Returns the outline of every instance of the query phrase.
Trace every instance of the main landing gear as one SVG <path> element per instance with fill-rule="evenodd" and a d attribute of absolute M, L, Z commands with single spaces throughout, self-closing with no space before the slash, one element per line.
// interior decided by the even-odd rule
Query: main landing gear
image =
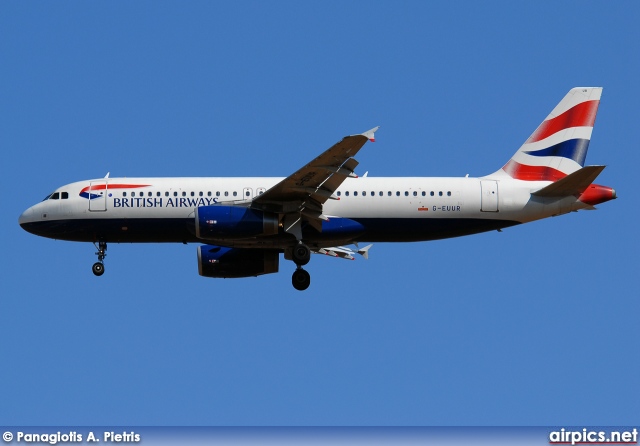
<path fill-rule="evenodd" d="M 292 250 L 292 259 L 296 264 L 297 268 L 292 275 L 292 284 L 295 289 L 301 291 L 306 290 L 310 285 L 310 274 L 301 267 L 309 263 L 311 252 L 308 246 L 301 242 Z"/>
<path fill-rule="evenodd" d="M 94 246 L 99 250 L 95 253 L 98 257 L 98 262 L 94 263 L 92 267 L 93 275 L 100 276 L 104 274 L 104 258 L 106 257 L 107 243 L 103 241 L 99 241 L 97 247 L 94 242 Z"/>

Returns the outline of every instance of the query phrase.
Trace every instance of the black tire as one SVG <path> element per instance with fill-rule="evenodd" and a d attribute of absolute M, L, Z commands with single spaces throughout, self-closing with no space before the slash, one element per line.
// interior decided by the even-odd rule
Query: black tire
<path fill-rule="evenodd" d="M 306 270 L 302 269 L 298 269 L 293 272 L 292 278 L 292 282 L 293 286 L 296 290 L 303 291 L 307 289 L 310 285 L 310 274 Z"/>
<path fill-rule="evenodd" d="M 104 273 L 104 264 L 100 262 L 97 262 L 93 264 L 92 269 L 94 275 L 99 276 L 103 275 Z"/>
<path fill-rule="evenodd" d="M 292 254 L 293 260 L 296 264 L 296 265 L 303 266 L 310 262 L 311 252 L 308 246 L 302 243 L 298 243 L 293 250 Z"/>

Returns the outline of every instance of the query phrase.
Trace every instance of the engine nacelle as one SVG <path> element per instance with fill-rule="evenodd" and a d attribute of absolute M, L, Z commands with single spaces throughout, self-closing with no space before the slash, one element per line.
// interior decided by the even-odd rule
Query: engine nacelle
<path fill-rule="evenodd" d="M 197 208 L 195 214 L 195 224 L 196 236 L 201 239 L 236 238 L 241 238 L 266 235 L 274 235 L 278 233 L 278 218 L 275 214 L 271 214 L 245 207 L 233 206 L 203 206 Z"/>
<path fill-rule="evenodd" d="M 225 278 L 238 278 L 256 276 L 278 272 L 279 264 L 279 252 L 274 250 L 246 249 L 222 247 L 211 245 L 203 245 L 198 247 L 198 262 L 199 274 L 204 277 Z"/>

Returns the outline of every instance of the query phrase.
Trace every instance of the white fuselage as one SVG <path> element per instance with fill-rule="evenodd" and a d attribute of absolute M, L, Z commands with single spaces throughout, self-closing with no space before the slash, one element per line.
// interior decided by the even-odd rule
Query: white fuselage
<path fill-rule="evenodd" d="M 312 245 L 319 247 L 356 241 L 419 241 L 451 237 L 498 229 L 588 207 L 573 197 L 558 199 L 544 199 L 531 196 L 531 192 L 545 186 L 550 182 L 521 181 L 503 177 L 497 178 L 362 177 L 346 179 L 324 206 L 323 211 L 328 218 L 338 217 L 362 222 L 366 230 L 352 239 L 313 237 Z M 253 199 L 279 182 L 283 178 L 263 177 L 245 178 L 106 178 L 77 182 L 60 187 L 49 198 L 25 211 L 20 218 L 20 224 L 31 232 L 51 238 L 80 241 L 141 242 L 208 242 L 212 240 L 198 240 L 189 224 L 197 207 L 219 205 L 246 205 Z M 287 245 L 288 233 L 279 237 L 270 237 L 270 246 Z M 243 246 L 242 240 L 229 241 L 229 246 Z M 217 243 L 224 244 L 224 240 L 216 239 Z"/>

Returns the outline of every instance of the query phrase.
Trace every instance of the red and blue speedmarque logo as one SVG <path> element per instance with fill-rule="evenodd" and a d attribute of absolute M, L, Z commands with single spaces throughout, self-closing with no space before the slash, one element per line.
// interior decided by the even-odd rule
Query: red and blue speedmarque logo
<path fill-rule="evenodd" d="M 97 184 L 95 185 L 91 185 L 84 188 L 80 191 L 79 195 L 84 198 L 91 200 L 102 197 L 101 191 L 113 189 L 123 189 L 148 187 L 149 185 L 123 184 Z"/>

